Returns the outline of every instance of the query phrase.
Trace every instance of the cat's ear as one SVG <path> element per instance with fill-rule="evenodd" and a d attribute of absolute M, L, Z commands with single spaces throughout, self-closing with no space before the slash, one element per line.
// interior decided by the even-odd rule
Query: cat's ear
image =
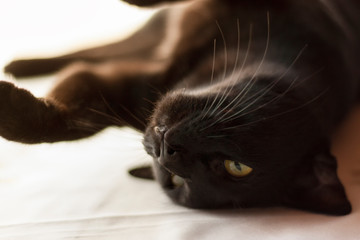
<path fill-rule="evenodd" d="M 184 1 L 182 0 L 123 0 L 123 1 L 134 5 L 141 6 L 152 6 L 162 3 L 168 3 L 180 1 Z"/>
<path fill-rule="evenodd" d="M 294 181 L 287 194 L 285 204 L 288 206 L 310 211 L 315 212 L 332 215 L 345 215 L 351 213 L 351 206 L 347 198 L 344 188 L 337 175 L 337 163 L 335 158 L 329 153 L 316 155 L 309 165 L 305 164 L 300 166 L 294 175 Z"/>
<path fill-rule="evenodd" d="M 139 167 L 129 170 L 129 173 L 133 176 L 144 179 L 147 179 L 154 180 L 154 175 L 152 169 L 153 168 L 149 165 L 147 166 L 143 166 Z"/>

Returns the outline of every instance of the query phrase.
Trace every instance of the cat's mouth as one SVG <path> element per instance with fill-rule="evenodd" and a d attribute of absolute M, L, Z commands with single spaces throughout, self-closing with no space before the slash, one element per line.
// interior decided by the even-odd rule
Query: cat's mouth
<path fill-rule="evenodd" d="M 180 187 L 184 185 L 186 180 L 182 177 L 174 173 L 160 164 L 161 167 L 163 171 L 164 171 L 167 173 L 167 177 L 165 179 L 165 184 L 166 188 L 173 189 L 179 188 Z"/>
<path fill-rule="evenodd" d="M 184 185 L 185 182 L 184 178 L 181 177 L 175 174 L 171 173 L 170 172 L 171 176 L 171 182 L 174 188 L 181 187 L 183 185 Z"/>

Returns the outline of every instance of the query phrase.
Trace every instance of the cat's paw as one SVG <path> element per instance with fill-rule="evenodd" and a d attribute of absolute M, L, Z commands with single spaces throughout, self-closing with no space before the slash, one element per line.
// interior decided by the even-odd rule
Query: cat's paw
<path fill-rule="evenodd" d="M 22 142 L 26 142 L 25 137 L 28 131 L 37 126 L 37 120 L 35 116 L 37 115 L 38 111 L 37 107 L 39 100 L 33 96 L 30 92 L 24 89 L 17 88 L 14 84 L 4 81 L 0 81 L 0 136 L 8 139 Z"/>
<path fill-rule="evenodd" d="M 51 58 L 49 59 L 30 59 L 16 60 L 11 62 L 6 66 L 3 69 L 5 73 L 13 75 L 15 77 L 29 77 L 39 75 L 48 74 L 56 71 L 62 68 L 63 67 L 71 61 L 72 60 L 60 58 Z"/>
<path fill-rule="evenodd" d="M 30 75 L 31 77 L 33 71 L 32 60 L 16 60 L 9 63 L 9 64 L 4 67 L 4 72 L 8 74 L 10 74 L 15 77 L 25 77 Z"/>

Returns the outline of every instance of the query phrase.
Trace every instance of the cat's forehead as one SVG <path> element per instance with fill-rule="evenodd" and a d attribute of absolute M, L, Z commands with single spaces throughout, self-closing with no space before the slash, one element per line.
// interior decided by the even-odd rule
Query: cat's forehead
<path fill-rule="evenodd" d="M 237 104 L 236 93 L 230 92 L 236 88 L 228 85 L 227 87 L 219 86 L 211 89 L 201 88 L 193 90 L 182 89 L 168 94 L 160 101 L 155 109 L 153 116 L 153 124 L 173 124 L 185 120 L 197 125 L 202 125 L 212 121 L 216 121 L 224 115 L 230 115 L 231 112 L 235 112 L 240 106 L 242 104 Z"/>
<path fill-rule="evenodd" d="M 220 125 L 227 125 L 227 123 L 218 123 L 217 121 L 221 115 L 216 115 L 215 104 L 219 103 L 212 102 L 214 98 L 212 97 L 183 95 L 167 101 L 168 99 L 159 105 L 153 116 L 150 127 L 165 126 L 171 132 L 175 132 L 179 135 L 199 136 L 201 137 L 207 134 L 213 133 L 218 131 Z M 219 110 L 220 106 L 218 106 Z"/>
<path fill-rule="evenodd" d="M 185 111 L 190 114 L 196 112 L 203 110 L 205 108 L 209 108 L 213 102 L 226 101 L 226 98 L 230 97 L 229 92 L 226 93 L 226 89 L 233 87 L 230 85 L 216 84 L 212 86 L 200 86 L 196 88 L 188 88 L 184 87 L 167 93 L 158 103 L 156 111 L 164 113 L 164 112 L 175 113 L 179 111 Z"/>

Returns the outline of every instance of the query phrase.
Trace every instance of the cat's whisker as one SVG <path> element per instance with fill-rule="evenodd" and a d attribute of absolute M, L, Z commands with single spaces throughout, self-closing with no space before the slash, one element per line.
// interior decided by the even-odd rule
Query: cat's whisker
<path fill-rule="evenodd" d="M 273 103 L 286 95 L 289 91 L 294 89 L 300 86 L 301 84 L 315 76 L 319 73 L 324 70 L 324 68 L 320 68 L 320 69 L 314 72 L 301 80 L 297 81 L 297 79 L 300 77 L 296 77 L 291 83 L 287 89 L 281 94 L 275 97 L 271 100 L 261 105 L 254 109 L 242 114 L 239 113 L 241 113 L 242 112 L 238 112 L 231 117 L 233 118 L 226 119 L 222 119 L 224 120 L 220 122 L 226 122 L 231 121 L 237 118 L 245 116 L 262 108 L 267 106 L 272 103 Z M 276 81 L 275 84 L 270 84 L 268 85 L 273 85 L 268 88 L 273 88 L 277 83 L 279 81 Z M 240 115 L 238 115 L 236 114 L 240 114 Z"/>
<path fill-rule="evenodd" d="M 276 85 L 291 69 L 301 56 L 307 47 L 306 44 L 299 52 L 292 62 L 284 72 L 277 80 L 272 82 L 265 88 L 261 90 L 245 101 L 251 100 L 255 96 L 257 97 L 240 110 L 235 111 L 235 113 L 229 116 L 225 117 L 225 114 L 207 127 L 213 126 L 218 123 L 228 122 L 240 117 L 246 116 L 246 115 L 256 111 L 270 104 L 284 96 L 291 88 L 295 88 L 300 85 L 305 81 L 316 75 L 318 73 L 324 69 L 322 68 L 311 74 L 307 77 L 300 81 L 297 81 L 298 78 L 295 78 L 286 90 L 280 95 L 276 97 L 264 104 L 254 109 L 244 113 L 245 110 L 248 109 L 256 103 L 272 89 L 276 86 Z M 234 109 L 242 103 L 240 101 L 231 108 Z M 294 83 L 297 82 L 297 84 Z"/>
<path fill-rule="evenodd" d="M 283 78 L 292 68 L 298 60 L 302 55 L 308 46 L 308 44 L 305 44 L 303 48 L 301 49 L 296 57 L 293 61 L 289 66 L 280 77 Z"/>
<path fill-rule="evenodd" d="M 126 125 L 131 126 L 131 124 L 127 121 L 119 116 L 114 116 L 104 112 L 91 108 L 86 108 L 90 111 L 97 114 L 102 116 L 109 120 L 111 124 L 113 124 L 117 126 L 121 126 Z M 108 126 L 106 125 L 104 124 L 104 126 Z"/>
<path fill-rule="evenodd" d="M 244 59 L 243 60 L 242 65 L 239 71 L 239 77 L 243 70 L 248 58 L 250 52 L 252 41 L 253 26 L 251 23 L 249 26 L 249 36 L 248 41 L 247 48 Z M 209 112 L 213 105 L 216 100 L 217 96 L 216 96 L 211 105 L 204 114 L 202 118 L 202 120 L 206 117 L 208 116 L 208 112 Z M 205 130 L 207 128 L 203 128 L 201 131 Z M 239 93 L 241 94 L 244 90 L 243 90 Z M 246 85 L 245 88 L 247 87 Z"/>
<path fill-rule="evenodd" d="M 152 101 L 147 98 L 143 97 L 142 99 L 143 101 L 148 103 L 152 105 L 151 106 L 150 108 L 145 107 L 141 107 L 141 110 L 144 114 L 145 112 L 146 118 L 145 122 L 149 122 L 150 119 L 153 113 L 153 110 L 156 105 L 156 102 Z"/>
<path fill-rule="evenodd" d="M 223 41 L 224 51 L 224 66 L 223 75 L 223 79 L 225 79 L 227 74 L 227 68 L 228 56 L 226 40 L 224 34 L 224 32 L 222 30 L 221 26 L 220 26 L 218 21 L 216 21 L 216 24 L 220 33 L 221 37 Z"/>
<path fill-rule="evenodd" d="M 230 119 L 235 115 L 237 115 L 241 113 L 253 105 L 260 99 L 270 91 L 276 84 L 282 80 L 285 75 L 291 70 L 294 65 L 298 60 L 301 56 L 307 47 L 307 45 L 305 45 L 299 52 L 297 56 L 295 57 L 293 61 L 283 73 L 283 74 L 279 76 L 277 80 L 271 83 L 265 88 L 259 91 L 251 97 L 246 100 L 247 101 L 251 100 L 252 98 L 256 97 L 255 100 L 254 100 L 248 104 L 242 109 L 234 114 L 224 119 L 225 120 Z M 239 105 L 244 103 L 240 101 L 232 107 L 236 108 Z"/>
<path fill-rule="evenodd" d="M 210 84 L 212 84 L 214 79 L 215 68 L 216 58 L 216 39 L 214 39 L 213 48 L 213 55 L 212 68 L 211 75 Z"/>
<path fill-rule="evenodd" d="M 244 124 L 239 125 L 230 127 L 223 128 L 222 130 L 231 130 L 247 126 L 263 121 L 281 116 L 285 114 L 290 113 L 303 108 L 319 99 L 320 98 L 328 91 L 329 91 L 330 87 L 327 88 L 321 92 L 316 96 L 303 104 L 297 107 L 295 107 L 286 111 L 264 118 Z"/>
<path fill-rule="evenodd" d="M 116 126 L 120 126 L 129 125 L 130 127 L 130 123 L 129 123 L 125 120 L 119 117 L 115 117 L 111 115 L 92 108 L 88 108 L 88 110 L 104 117 L 108 120 L 110 120 L 111 124 L 113 124 Z M 130 139 L 132 140 L 141 141 L 142 137 L 143 136 L 137 136 L 134 134 L 133 133 L 132 138 L 128 137 L 131 135 L 127 134 L 126 136 Z M 108 127 L 108 125 L 106 124 L 94 124 L 96 125 L 95 127 L 100 129 L 103 128 Z M 87 122 L 83 121 L 81 122 L 84 124 Z M 80 123 L 81 120 L 76 120 Z"/>
<path fill-rule="evenodd" d="M 268 52 L 270 41 L 270 19 L 269 12 L 267 12 L 267 35 L 264 52 L 262 57 L 257 68 L 256 69 L 251 78 L 248 82 L 249 85 L 245 87 L 246 91 L 243 93 L 238 94 L 243 96 L 239 99 L 239 102 L 241 102 L 246 96 L 250 91 L 254 85 L 256 81 L 256 77 L 262 66 L 266 58 Z"/>
<path fill-rule="evenodd" d="M 241 37 L 240 24 L 239 19 L 237 19 L 237 49 L 234 65 L 230 79 L 234 79 L 234 81 L 238 80 L 233 78 L 235 77 L 234 76 L 237 68 L 239 58 L 240 50 Z"/>
<path fill-rule="evenodd" d="M 261 105 L 249 111 L 245 112 L 243 110 L 245 109 L 241 109 L 241 111 L 237 112 L 229 117 L 224 119 L 220 122 L 227 122 L 232 121 L 238 118 L 243 117 L 249 114 L 257 111 L 275 102 L 285 96 L 289 91 L 293 89 L 296 81 L 297 81 L 298 77 L 296 77 L 291 83 L 286 90 L 282 93 L 276 96 L 272 99 Z M 245 107 L 249 108 L 251 104 L 250 104 Z M 264 96 L 262 95 L 258 97 L 261 98 Z M 275 86 L 274 84 L 273 86 Z"/>
<path fill-rule="evenodd" d="M 282 78 L 278 78 L 278 79 L 270 83 L 263 91 L 259 91 L 253 95 L 254 96 L 250 98 L 245 101 L 244 104 L 255 96 L 258 95 L 258 96 L 244 107 L 233 114 L 225 118 L 223 118 L 221 122 L 227 122 L 237 118 L 241 116 L 245 116 L 248 113 L 253 112 L 253 110 L 250 111 L 250 112 L 243 113 L 244 111 L 254 105 L 268 93 L 278 84 L 281 79 Z M 296 81 L 298 78 L 297 76 L 291 83 L 285 91 L 281 94 L 275 97 L 271 100 L 264 104 L 263 104 L 261 108 L 266 106 L 273 102 L 273 101 L 278 99 L 285 95 L 293 86 Z M 234 106 L 235 110 L 237 106 Z M 236 104 L 239 105 L 241 104 Z"/>
<path fill-rule="evenodd" d="M 151 104 L 153 106 L 157 105 L 156 104 L 156 102 L 155 102 L 143 97 L 142 99 L 147 102 Z M 152 111 L 147 110 L 150 112 Z"/>
<path fill-rule="evenodd" d="M 242 102 L 242 100 L 250 91 L 253 85 L 255 84 L 256 80 L 256 76 L 257 74 L 260 70 L 266 58 L 268 52 L 270 39 L 270 19 L 269 12 L 267 12 L 267 37 L 264 52 L 262 57 L 257 68 L 256 69 L 251 78 L 247 83 L 243 89 L 228 105 L 222 109 L 226 109 L 234 103 L 240 95 L 241 96 L 238 102 Z M 207 128 L 212 126 L 216 124 L 222 120 L 222 119 L 228 115 L 228 112 L 220 111 L 217 115 L 221 114 L 219 113 L 224 113 L 224 114 L 211 124 L 207 127 Z M 245 93 L 243 90 L 246 89 Z"/>
<path fill-rule="evenodd" d="M 242 73 L 248 58 L 248 55 L 249 57 L 252 42 L 253 34 L 253 25 L 254 24 L 250 23 L 249 28 L 249 36 L 248 40 L 247 49 L 241 66 L 239 71 L 238 72 L 238 77 L 236 78 L 239 78 Z"/>
<path fill-rule="evenodd" d="M 124 106 L 122 105 L 120 105 L 121 108 L 130 115 L 130 116 L 144 127 L 144 130 L 147 126 L 146 123 L 139 118 L 133 113 Z"/>
<path fill-rule="evenodd" d="M 235 83 L 231 83 L 237 81 L 236 77 L 235 79 L 234 77 L 235 71 L 237 67 L 240 49 L 240 28 L 239 19 L 237 19 L 237 48 L 234 66 L 232 72 L 231 76 L 229 78 L 230 80 L 230 84 L 228 85 L 224 91 L 224 93 L 219 102 L 215 108 L 210 115 L 214 115 L 215 111 L 216 112 L 226 99 L 226 98 L 229 94 L 235 85 Z"/>
<path fill-rule="evenodd" d="M 326 68 L 322 67 L 321 68 L 308 75 L 308 76 L 304 78 L 296 84 L 295 84 L 294 88 L 296 88 L 308 80 L 312 78 L 321 72 Z"/>
<path fill-rule="evenodd" d="M 254 79 L 260 70 L 266 58 L 268 52 L 270 40 L 270 16 L 268 11 L 267 14 L 267 34 L 265 46 L 264 52 L 262 57 L 260 61 L 258 66 L 253 74 L 252 78 L 250 79 Z"/>
<path fill-rule="evenodd" d="M 228 97 L 227 86 L 226 88 L 222 90 L 222 89 L 218 91 L 218 93 L 223 92 L 223 93 L 220 98 L 218 102 L 209 115 L 211 116 L 215 115 L 215 114 L 220 108 L 221 104 L 226 98 L 227 95 Z"/>
<path fill-rule="evenodd" d="M 223 32 L 217 20 L 216 23 L 216 24 L 219 30 L 221 37 L 223 41 L 224 53 L 224 67 L 222 79 L 223 80 L 226 78 L 227 72 L 228 59 L 227 46 L 225 37 Z M 226 89 L 221 96 L 219 102 L 214 108 L 210 114 L 211 115 L 213 115 L 215 111 L 216 112 L 220 105 L 219 104 L 225 96 L 226 94 Z M 218 91 L 218 92 L 215 99 L 216 99 L 219 97 L 219 93 L 223 91 Z"/>
<path fill-rule="evenodd" d="M 102 125 L 91 122 L 90 122 L 83 120 L 79 119 L 75 119 L 73 120 L 72 121 L 73 125 L 71 127 L 77 130 L 86 131 L 92 133 L 98 132 L 99 130 L 100 129 L 105 127 L 108 125 Z"/>
<path fill-rule="evenodd" d="M 125 124 L 130 124 L 128 123 L 124 120 L 119 117 L 115 117 L 111 115 L 92 108 L 86 108 L 90 111 L 97 114 L 103 116 L 104 118 L 105 116 L 108 121 L 109 119 L 111 123 L 115 125 L 121 126 Z"/>
<path fill-rule="evenodd" d="M 142 107 L 141 109 L 144 113 L 145 111 L 145 115 L 146 113 L 148 117 L 152 117 L 150 116 L 154 113 L 152 111 L 144 107 Z"/>
<path fill-rule="evenodd" d="M 101 92 L 99 92 L 99 94 L 101 97 L 103 102 L 108 109 L 115 117 L 121 120 L 125 120 L 124 119 L 120 117 L 114 109 L 108 104 L 107 100 L 106 100 Z M 118 105 L 126 112 L 136 121 L 140 124 L 145 128 L 146 128 L 146 123 L 145 123 L 140 119 L 136 116 L 124 106 L 122 104 Z M 125 123 L 126 123 L 130 125 L 130 126 L 134 124 L 129 124 L 130 123 L 125 121 Z"/>
<path fill-rule="evenodd" d="M 212 84 L 214 76 L 215 67 L 216 59 L 216 39 L 214 39 L 213 57 L 212 65 L 212 69 L 211 74 L 210 84 Z M 208 109 L 207 108 L 207 106 L 209 102 L 209 97 L 211 96 L 207 96 L 207 99 L 204 107 L 202 111 L 202 114 L 203 112 L 202 116 L 201 120 L 204 120 L 203 119 L 207 114 L 210 109 L 210 106 Z M 207 111 L 206 112 L 206 108 L 207 110 Z"/>
<path fill-rule="evenodd" d="M 152 90 L 152 93 L 154 93 L 159 96 L 163 95 L 163 92 L 159 89 L 149 82 L 147 82 L 147 86 Z"/>
<path fill-rule="evenodd" d="M 254 79 L 252 79 L 246 83 L 244 87 L 236 97 L 226 106 L 222 109 L 226 109 L 234 103 L 239 97 L 241 102 L 241 100 L 243 95 L 245 95 L 252 87 L 253 86 L 252 81 Z M 244 60 L 241 67 L 239 71 L 239 77 L 243 70 L 247 60 L 251 47 L 252 40 L 253 26 L 254 25 L 250 24 L 249 31 L 249 38 L 247 50 L 245 55 Z M 220 114 L 219 112 L 218 116 Z"/>
<path fill-rule="evenodd" d="M 239 71 L 238 70 L 238 75 L 236 79 L 239 78 L 242 73 L 247 61 L 250 51 L 252 42 L 253 26 L 251 23 L 249 26 L 249 35 L 247 48 L 244 59 L 243 60 L 242 65 Z M 246 91 L 244 90 L 250 86 L 247 83 L 242 90 L 237 97 L 236 96 L 234 100 L 235 102 L 237 98 L 242 95 L 243 91 Z"/>
<path fill-rule="evenodd" d="M 209 114 L 209 112 L 212 108 L 216 102 L 219 96 L 221 91 L 219 90 L 218 90 L 215 97 L 212 102 L 210 106 L 208 108 L 204 115 L 204 117 L 208 116 Z"/>
<path fill-rule="evenodd" d="M 122 119 L 118 114 L 109 104 L 101 92 L 99 90 L 99 94 L 103 102 L 108 110 L 111 111 L 112 115 L 113 113 L 115 117 L 113 118 L 120 120 L 119 122 L 120 124 L 123 119 Z M 92 109 L 93 111 L 96 109 Z M 127 123 L 126 120 L 125 123 Z M 99 110 L 98 113 L 100 112 Z M 111 116 L 110 114 L 109 116 Z"/>

